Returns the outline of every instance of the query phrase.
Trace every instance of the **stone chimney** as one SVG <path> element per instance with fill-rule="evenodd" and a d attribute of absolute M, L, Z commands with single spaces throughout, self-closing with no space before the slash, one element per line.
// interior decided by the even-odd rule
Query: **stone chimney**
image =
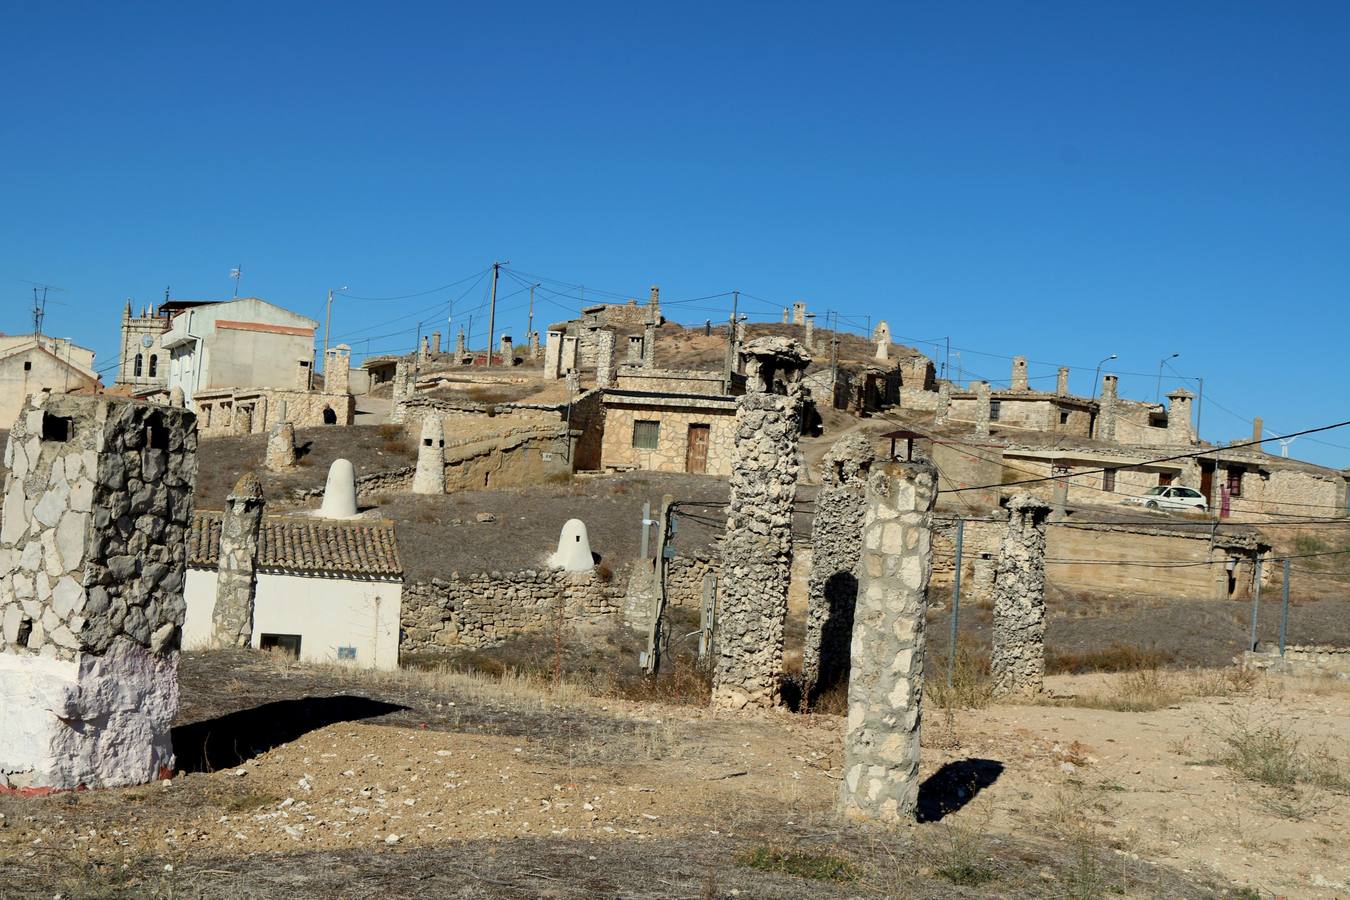
<path fill-rule="evenodd" d="M 514 348 L 513 341 L 510 335 L 502 334 L 499 340 L 499 351 L 503 364 L 509 366 L 514 364 Z"/>
<path fill-rule="evenodd" d="M 792 322 L 796 325 L 804 325 L 807 305 L 804 301 L 795 301 L 792 305 Z"/>
<path fill-rule="evenodd" d="M 946 423 L 948 419 L 950 409 L 951 391 L 951 383 L 944 379 L 938 386 L 938 394 L 935 411 L 935 425 L 942 425 Z"/>
<path fill-rule="evenodd" d="M 746 387 L 747 393 L 764 393 L 784 395 L 796 394 L 801 388 L 800 383 L 805 370 L 812 360 L 801 345 L 789 339 L 775 336 L 759 338 L 746 344 L 740 352 L 747 379 Z"/>
<path fill-rule="evenodd" d="M 976 401 L 975 420 L 975 433 L 986 437 L 990 432 L 991 410 L 991 396 L 989 383 L 985 381 L 977 381 L 971 384 L 971 389 L 974 393 Z"/>
<path fill-rule="evenodd" d="M 1057 372 L 1057 381 L 1056 392 L 1058 396 L 1065 397 L 1069 396 L 1069 379 L 1070 371 L 1069 367 L 1060 366 Z"/>
<path fill-rule="evenodd" d="M 1263 451 L 1263 418 L 1258 416 L 1253 419 L 1253 430 L 1252 439 L 1254 443 L 1254 450 L 1258 451 Z"/>
<path fill-rule="evenodd" d="M 643 343 L 642 348 L 642 363 L 644 367 L 650 369 L 655 368 L 655 357 L 656 327 L 655 323 L 649 321 L 644 327 Z"/>
<path fill-rule="evenodd" d="M 634 365 L 641 365 L 644 357 L 643 348 L 643 336 L 635 334 L 630 334 L 628 338 L 625 362 Z"/>
<path fill-rule="evenodd" d="M 536 330 L 530 332 L 528 336 L 528 356 L 530 360 L 534 360 L 538 358 L 540 349 L 539 338 L 539 332 Z"/>
<path fill-rule="evenodd" d="M 563 334 L 562 339 L 562 350 L 561 369 L 564 374 L 569 374 L 579 370 L 578 350 L 579 340 L 577 336 L 572 334 Z"/>
<path fill-rule="evenodd" d="M 1027 359 L 1023 356 L 1017 356 L 1013 358 L 1012 364 L 1010 388 L 1017 391 L 1025 391 L 1029 389 L 1028 373 L 1027 368 Z"/>
<path fill-rule="evenodd" d="M 419 362 L 425 362 L 429 356 L 430 348 L 429 338 L 425 335 L 421 338 L 421 342 L 418 357 L 419 355 Z"/>
<path fill-rule="evenodd" d="M 284 472 L 296 466 L 296 456 L 294 430 L 293 424 L 283 419 L 273 426 L 269 433 L 265 454 L 265 466 L 269 471 Z"/>
<path fill-rule="evenodd" d="M 1112 373 L 1103 376 L 1096 427 L 1094 436 L 1101 440 L 1108 441 L 1115 441 L 1116 417 L 1117 411 L 1116 407 L 1118 384 L 1118 377 Z"/>
<path fill-rule="evenodd" d="M 815 313 L 806 313 L 804 319 L 804 343 L 808 352 L 814 352 L 814 325 Z"/>
<path fill-rule="evenodd" d="M 1174 445 L 1190 445 L 1195 439 L 1192 416 L 1192 403 L 1194 396 L 1190 391 L 1181 388 L 1170 392 L 1167 396 L 1169 403 L 1167 425 L 1168 443 Z"/>
<path fill-rule="evenodd" d="M 613 386 L 613 367 L 615 348 L 615 333 L 605 328 L 597 332 L 597 353 L 596 386 L 602 388 L 608 388 Z"/>
<path fill-rule="evenodd" d="M 340 344 L 329 349 L 325 360 L 324 381 L 324 392 L 332 394 L 350 394 L 350 359 L 351 349 L 349 345 Z"/>
<path fill-rule="evenodd" d="M 545 351 L 544 376 L 545 380 L 555 380 L 559 378 L 561 373 L 561 354 L 562 332 L 550 329 L 547 333 Z"/>
<path fill-rule="evenodd" d="M 296 361 L 294 372 L 295 374 L 292 389 L 302 391 L 308 391 L 311 387 L 312 363 L 311 359 L 301 359 Z"/>
<path fill-rule="evenodd" d="M 442 345 L 442 333 L 439 331 L 434 331 L 431 336 L 431 352 L 435 354 L 440 354 Z"/>
<path fill-rule="evenodd" d="M 443 423 L 438 415 L 433 414 L 427 416 L 423 421 L 412 488 L 412 492 L 418 494 L 445 494 L 445 445 Z"/>
<path fill-rule="evenodd" d="M 788 324 L 790 320 L 790 312 L 789 307 L 785 307 L 782 309 L 781 320 L 781 324 Z"/>
<path fill-rule="evenodd" d="M 456 338 L 456 349 L 455 351 L 457 359 L 461 359 L 467 354 L 466 337 L 462 326 L 458 332 Z"/>
<path fill-rule="evenodd" d="M 660 290 L 658 285 L 654 285 L 650 286 L 649 303 L 648 320 L 655 324 L 661 322 L 660 299 Z"/>
<path fill-rule="evenodd" d="M 252 639 L 256 588 L 256 565 L 265 505 L 262 485 L 256 474 L 249 472 L 240 478 L 228 497 L 221 525 L 215 604 L 212 613 L 212 646 L 217 649 L 249 647 Z"/>

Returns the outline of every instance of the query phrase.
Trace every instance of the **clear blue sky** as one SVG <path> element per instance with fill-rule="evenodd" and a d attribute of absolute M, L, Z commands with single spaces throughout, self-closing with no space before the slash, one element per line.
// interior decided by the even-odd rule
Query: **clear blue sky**
<path fill-rule="evenodd" d="M 1074 390 L 1089 393 L 1096 361 L 1115 351 L 1124 394 L 1152 399 L 1159 357 L 1178 351 L 1177 372 L 1205 378 L 1204 436 L 1224 440 L 1250 433 L 1244 417 L 1264 415 L 1269 434 L 1350 418 L 1346 346 L 1350 248 L 1350 9 L 1345 3 L 1017 3 L 417 4 L 10 4 L 0 27 L 0 331 L 30 328 L 30 281 L 53 284 L 46 329 L 97 349 L 101 366 L 114 362 L 123 301 L 230 296 L 229 268 L 243 263 L 242 290 L 314 316 L 330 286 L 367 298 L 414 294 L 466 278 L 500 258 L 527 272 L 639 298 L 656 282 L 670 301 L 740 290 L 761 299 L 742 308 L 774 319 L 776 306 L 803 297 L 815 310 L 888 320 L 899 338 L 952 338 L 964 374 L 1006 380 L 1010 354 L 1029 355 L 1036 386 L 1053 385 L 1053 363 L 1076 364 Z M 417 321 L 443 321 L 447 301 L 460 295 L 458 321 L 483 300 L 483 285 L 470 283 L 404 300 L 338 299 L 333 330 L 362 351 L 411 349 Z M 1350 467 L 1350 429 L 1294 442 L 1295 455 Z M 729 297 L 667 306 L 681 322 L 726 318 Z M 524 338 L 524 294 L 503 300 L 502 325 Z M 561 320 L 579 301 L 560 296 L 539 304 L 539 322 Z"/>

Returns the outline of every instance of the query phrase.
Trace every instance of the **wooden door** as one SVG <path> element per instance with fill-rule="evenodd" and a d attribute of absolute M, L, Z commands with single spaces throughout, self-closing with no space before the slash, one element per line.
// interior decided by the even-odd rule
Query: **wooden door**
<path fill-rule="evenodd" d="M 1200 492 L 1207 501 L 1212 497 L 1214 469 L 1212 467 L 1202 467 Z"/>
<path fill-rule="evenodd" d="M 702 474 L 707 472 L 707 460 L 710 431 L 710 426 L 705 424 L 689 425 L 687 436 L 686 463 L 686 472 Z"/>

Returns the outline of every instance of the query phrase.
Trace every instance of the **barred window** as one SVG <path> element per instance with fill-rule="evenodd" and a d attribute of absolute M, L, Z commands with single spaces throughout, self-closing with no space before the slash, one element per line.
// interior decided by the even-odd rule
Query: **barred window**
<path fill-rule="evenodd" d="M 635 420 L 634 425 L 632 443 L 632 448 L 652 450 L 657 448 L 659 439 L 660 421 L 640 420 Z"/>

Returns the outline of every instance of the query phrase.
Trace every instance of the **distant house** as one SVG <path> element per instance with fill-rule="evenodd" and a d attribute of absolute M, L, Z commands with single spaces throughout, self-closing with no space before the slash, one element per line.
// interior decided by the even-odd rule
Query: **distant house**
<path fill-rule="evenodd" d="M 682 370 L 666 370 L 624 366 L 619 371 L 616 388 L 604 391 L 600 402 L 603 413 L 603 432 L 600 448 L 600 467 L 607 470 L 642 470 L 729 476 L 734 454 L 736 398 L 722 394 L 724 383 L 722 373 Z"/>
<path fill-rule="evenodd" d="M 305 662 L 340 662 L 366 668 L 393 669 L 398 667 L 403 575 L 393 523 L 385 521 L 335 521 L 312 518 L 264 516 L 260 525 L 256 563 L 252 648 L 286 650 Z M 187 608 L 183 631 L 183 647 L 193 649 L 210 644 L 220 556 L 222 513 L 197 512 L 188 539 L 188 570 L 184 595 Z"/>
<path fill-rule="evenodd" d="M 75 345 L 67 339 L 28 334 L 20 336 L 0 335 L 0 429 L 7 429 L 19 412 L 26 396 L 45 390 L 61 393 L 96 390 L 99 382 L 98 374 L 93 370 L 94 352 Z"/>
<path fill-rule="evenodd" d="M 310 389 L 317 322 L 255 297 L 200 304 L 180 303 L 182 309 L 173 313 L 170 326 L 158 339 L 158 345 L 169 353 L 165 389 L 180 388 L 189 402 L 199 392 L 228 388 L 274 388 L 302 390 Z"/>

